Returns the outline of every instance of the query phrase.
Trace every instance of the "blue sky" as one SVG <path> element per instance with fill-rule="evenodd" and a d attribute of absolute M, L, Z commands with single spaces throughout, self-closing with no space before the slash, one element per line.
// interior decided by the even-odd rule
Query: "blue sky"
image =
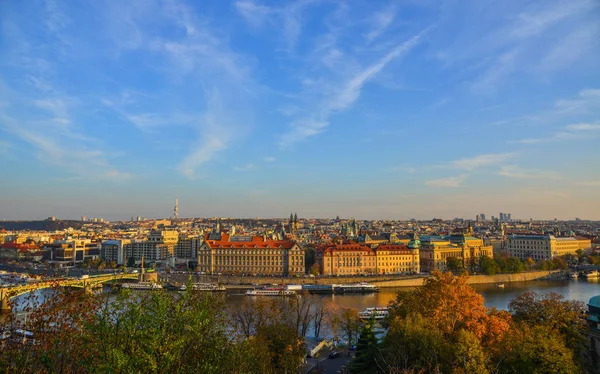
<path fill-rule="evenodd" d="M 501 210 L 520 218 L 600 218 L 600 3 L 595 0 L 484 1 L 480 0 L 333 1 L 321 0 L 279 1 L 24 1 L 11 0 L 0 2 L 0 219 L 76 218 L 82 215 L 116 219 L 170 216 L 175 196 L 180 198 L 180 216 L 284 217 L 294 210 L 302 217 L 334 216 L 389 219 L 474 217 L 478 212 L 497 216 Z"/>

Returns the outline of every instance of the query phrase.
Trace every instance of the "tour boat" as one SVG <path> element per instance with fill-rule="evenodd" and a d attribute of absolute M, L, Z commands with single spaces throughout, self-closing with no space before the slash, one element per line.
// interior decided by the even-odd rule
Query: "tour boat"
<path fill-rule="evenodd" d="M 245 295 L 248 296 L 295 296 L 296 292 L 292 290 L 288 290 L 281 288 L 265 288 L 261 289 L 255 289 L 246 291 Z"/>
<path fill-rule="evenodd" d="M 338 285 L 333 285 L 333 293 L 370 293 L 379 292 L 379 288 L 373 285 L 364 282 L 356 284 Z"/>
<path fill-rule="evenodd" d="M 156 290 L 164 288 L 160 285 L 155 283 L 145 282 L 141 282 L 137 283 L 123 283 L 122 288 L 138 290 Z"/>
<path fill-rule="evenodd" d="M 226 291 L 226 288 L 222 285 L 215 284 L 211 283 L 193 283 L 191 287 L 191 290 L 195 291 L 212 292 L 222 292 Z"/>
<path fill-rule="evenodd" d="M 389 308 L 387 307 L 374 307 L 370 308 L 366 308 L 363 312 L 359 312 L 359 317 L 364 320 L 368 320 L 372 318 L 376 320 L 381 320 L 386 318 L 389 314 Z"/>
<path fill-rule="evenodd" d="M 166 289 L 172 291 L 185 291 L 187 290 L 187 286 L 184 284 L 180 285 L 168 284 L 163 287 Z"/>

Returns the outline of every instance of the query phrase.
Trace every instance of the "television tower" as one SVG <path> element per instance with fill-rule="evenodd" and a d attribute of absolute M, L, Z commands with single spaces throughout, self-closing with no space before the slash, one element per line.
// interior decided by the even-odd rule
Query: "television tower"
<path fill-rule="evenodd" d="M 178 210 L 179 212 L 178 203 L 178 199 L 176 196 L 176 199 L 174 209 L 174 215 L 173 213 L 174 220 L 177 220 L 178 218 Z"/>

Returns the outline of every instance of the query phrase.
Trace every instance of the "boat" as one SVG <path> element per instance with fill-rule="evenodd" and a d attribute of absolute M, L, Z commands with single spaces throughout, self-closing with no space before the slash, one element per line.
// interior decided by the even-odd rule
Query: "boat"
<path fill-rule="evenodd" d="M 598 271 L 594 270 L 591 271 L 582 273 L 582 277 L 589 279 L 592 278 L 598 278 L 600 275 L 600 274 Z"/>
<path fill-rule="evenodd" d="M 578 273 L 569 273 L 568 275 L 569 279 L 574 279 L 574 280 L 578 279 Z"/>
<path fill-rule="evenodd" d="M 264 288 L 262 289 L 254 289 L 246 291 L 245 295 L 248 296 L 293 296 L 297 295 L 295 291 L 282 288 Z"/>
<path fill-rule="evenodd" d="M 127 289 L 142 290 L 156 290 L 164 288 L 159 284 L 147 282 L 140 282 L 138 283 L 124 283 L 121 287 Z"/>
<path fill-rule="evenodd" d="M 185 284 L 179 285 L 172 284 L 168 284 L 164 286 L 164 288 L 170 291 L 183 291 L 187 290 L 187 286 Z"/>
<path fill-rule="evenodd" d="M 503 288 L 506 286 L 502 283 L 499 283 L 495 285 L 497 286 L 495 287 L 499 288 Z"/>
<path fill-rule="evenodd" d="M 338 285 L 333 285 L 333 292 L 337 294 L 342 293 L 370 293 L 379 292 L 379 288 L 373 285 L 364 282 L 356 284 Z"/>
<path fill-rule="evenodd" d="M 387 307 L 373 307 L 371 308 L 367 308 L 363 311 L 359 313 L 359 317 L 364 320 L 374 319 L 377 320 L 382 320 L 386 318 L 389 314 L 389 308 Z"/>
<path fill-rule="evenodd" d="M 310 284 L 308 285 L 304 285 L 303 284 L 302 289 L 307 291 L 311 294 L 331 294 L 334 292 L 333 287 L 333 285 L 326 285 Z"/>
<path fill-rule="evenodd" d="M 191 290 L 195 291 L 212 292 L 222 292 L 226 291 L 226 290 L 225 286 L 211 283 L 193 283 L 191 286 Z"/>

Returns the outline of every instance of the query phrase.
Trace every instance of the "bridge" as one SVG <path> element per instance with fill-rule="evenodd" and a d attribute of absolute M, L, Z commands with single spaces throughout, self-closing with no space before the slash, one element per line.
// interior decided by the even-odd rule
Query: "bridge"
<path fill-rule="evenodd" d="M 73 287 L 88 290 L 98 286 L 103 283 L 117 280 L 130 279 L 135 280 L 139 279 L 139 274 L 128 273 L 124 274 L 106 274 L 81 278 L 61 278 L 49 280 L 28 283 L 20 286 L 16 286 L 0 287 L 1 312 L 10 312 L 11 310 L 10 299 L 40 289 L 56 287 Z"/>

